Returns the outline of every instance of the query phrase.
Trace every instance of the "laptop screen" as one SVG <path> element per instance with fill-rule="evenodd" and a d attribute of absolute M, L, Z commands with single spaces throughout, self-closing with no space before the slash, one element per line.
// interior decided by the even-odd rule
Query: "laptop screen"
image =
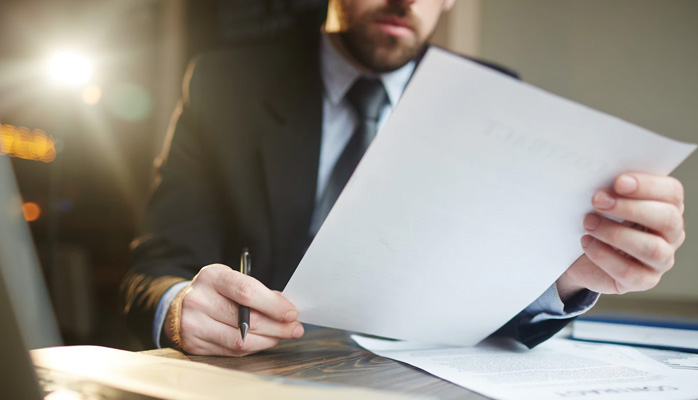
<path fill-rule="evenodd" d="M 58 329 L 28 226 L 24 219 L 21 206 L 22 200 L 18 190 L 10 160 L 7 156 L 0 156 L 0 273 L 3 277 L 11 304 L 23 338 L 28 349 L 60 345 L 61 341 Z"/>
<path fill-rule="evenodd" d="M 54 317 L 28 226 L 23 216 L 21 208 L 21 200 L 10 161 L 7 156 L 0 156 L 0 322 L 0 354 L 2 358 L 0 362 L 0 383 L 3 389 L 2 398 L 21 399 L 38 399 L 42 398 L 33 366 L 29 358 L 28 349 L 59 345 L 61 341 L 56 321 Z"/>

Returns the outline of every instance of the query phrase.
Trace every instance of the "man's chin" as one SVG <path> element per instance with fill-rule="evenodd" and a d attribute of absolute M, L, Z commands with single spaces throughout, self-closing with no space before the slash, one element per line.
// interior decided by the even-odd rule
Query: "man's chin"
<path fill-rule="evenodd" d="M 421 46 L 416 44 L 414 38 L 398 37 L 388 35 L 382 32 L 374 33 L 368 37 L 360 38 L 354 41 L 355 38 L 346 38 L 345 46 L 349 52 L 360 64 L 374 72 L 389 72 L 398 69 L 417 57 L 421 50 Z"/>
<path fill-rule="evenodd" d="M 369 61 L 371 65 L 367 65 L 373 72 L 390 72 L 399 69 L 418 56 L 418 51 L 413 49 L 393 48 L 377 48 Z"/>

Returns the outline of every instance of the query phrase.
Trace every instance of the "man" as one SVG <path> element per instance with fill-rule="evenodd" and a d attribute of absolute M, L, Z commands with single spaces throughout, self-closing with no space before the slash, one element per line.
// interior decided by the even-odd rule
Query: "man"
<path fill-rule="evenodd" d="M 368 142 L 395 106 L 420 57 L 441 13 L 453 7 L 454 0 L 330 0 L 324 34 L 200 56 L 188 77 L 183 102 L 167 141 L 155 191 L 148 206 L 142 234 L 134 247 L 134 262 L 123 288 L 129 322 L 141 337 L 158 345 L 173 344 L 190 353 L 241 356 L 275 346 L 280 339 L 302 337 L 303 331 L 296 308 L 277 291 L 284 287 Z M 673 264 L 674 253 L 683 241 L 683 188 L 676 179 L 631 172 L 618 177 L 611 188 L 597 192 L 591 201 L 597 211 L 581 221 L 588 234 L 581 239 L 585 254 L 572 265 L 549 290 L 501 329 L 499 334 L 511 335 L 530 346 L 540 343 L 594 303 L 599 293 L 621 293 L 652 288 Z M 223 264 L 235 265 L 242 247 L 249 247 L 255 258 L 253 277 L 244 276 Z M 251 307 L 250 330 L 244 342 L 237 328 L 237 309 L 239 304 Z"/>

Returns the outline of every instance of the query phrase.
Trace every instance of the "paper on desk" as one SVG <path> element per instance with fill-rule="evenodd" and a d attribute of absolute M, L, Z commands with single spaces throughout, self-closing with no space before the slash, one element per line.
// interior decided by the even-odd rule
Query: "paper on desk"
<path fill-rule="evenodd" d="M 352 400 L 356 398 L 382 400 L 403 398 L 405 396 L 387 392 L 335 385 L 325 385 L 270 376 L 260 375 L 222 368 L 186 360 L 169 359 L 161 357 L 96 346 L 67 346 L 31 350 L 30 355 L 35 366 L 65 373 L 133 393 L 157 398 L 177 400 L 246 399 L 261 399 L 274 398 L 310 400 L 339 399 Z M 65 398 L 76 398 L 67 394 Z"/>
<path fill-rule="evenodd" d="M 381 356 L 407 363 L 448 381 L 495 399 L 574 399 L 581 398 L 629 400 L 682 399 L 698 399 L 698 372 L 673 370 L 645 356 L 635 349 L 617 345 L 582 343 L 564 339 L 553 339 L 531 350 L 511 340 L 507 341 L 488 340 L 474 347 L 453 347 L 373 339 L 353 335 L 352 337 L 360 346 Z"/>
<path fill-rule="evenodd" d="M 402 339 L 470 346 L 482 340 L 535 300 L 582 254 L 579 238 L 583 233 L 582 221 L 595 190 L 609 186 L 616 175 L 626 171 L 642 171 L 667 175 L 695 149 L 695 145 L 684 144 L 665 138 L 628 123 L 545 92 L 438 49 L 431 49 L 422 61 L 398 106 L 364 157 L 283 292 L 297 307 L 302 322 Z"/>

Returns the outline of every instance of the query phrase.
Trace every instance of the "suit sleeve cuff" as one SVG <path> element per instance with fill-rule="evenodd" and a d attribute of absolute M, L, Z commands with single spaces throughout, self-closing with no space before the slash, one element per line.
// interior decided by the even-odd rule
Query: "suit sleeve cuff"
<path fill-rule="evenodd" d="M 164 294 L 159 301 L 155 312 L 155 316 L 153 324 L 153 341 L 158 349 L 162 348 L 161 345 L 160 339 L 167 313 L 174 298 L 187 286 L 192 282 L 190 281 L 182 281 L 169 288 Z"/>
<path fill-rule="evenodd" d="M 533 324 L 553 319 L 571 319 L 584 313 L 593 307 L 599 299 L 600 294 L 586 289 L 583 290 L 565 302 L 561 301 L 555 282 L 536 300 L 524 310 L 531 318 L 528 323 Z"/>

